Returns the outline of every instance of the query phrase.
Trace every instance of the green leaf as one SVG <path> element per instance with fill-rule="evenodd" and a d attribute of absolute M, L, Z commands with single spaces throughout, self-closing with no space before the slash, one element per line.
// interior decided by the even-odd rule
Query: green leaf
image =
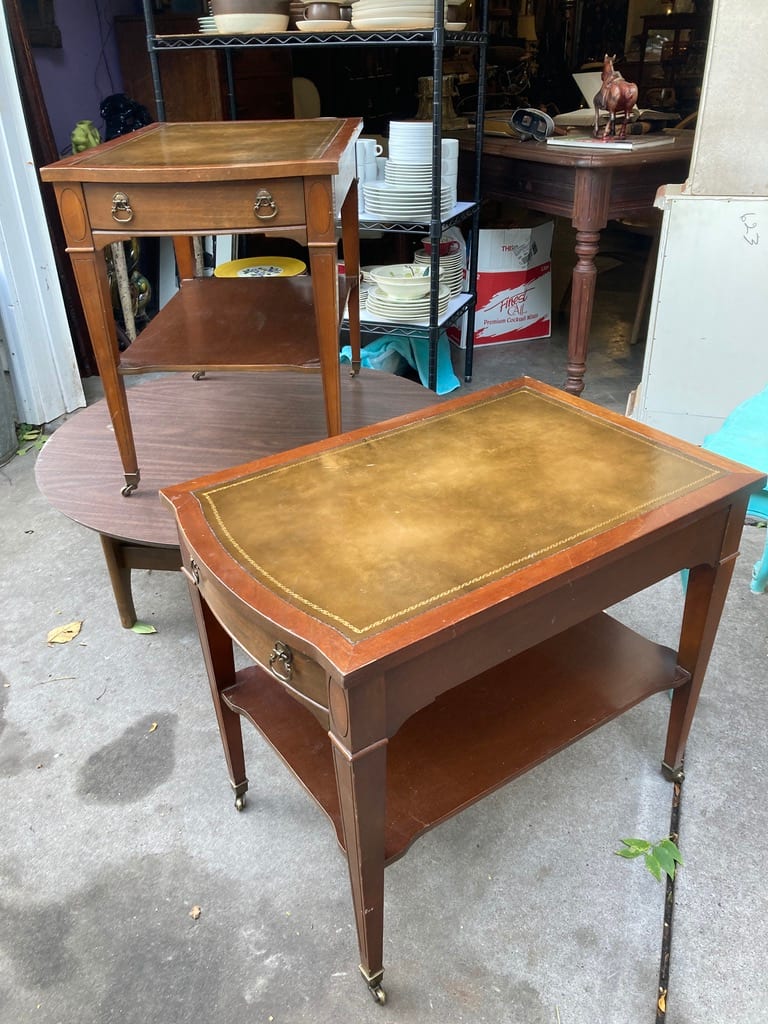
<path fill-rule="evenodd" d="M 646 852 L 651 850 L 652 845 L 649 841 L 637 838 L 626 838 L 620 840 L 624 845 L 639 852 Z"/>
<path fill-rule="evenodd" d="M 642 855 L 644 851 L 640 849 L 631 849 L 626 848 L 615 851 L 615 854 L 626 859 L 633 859 Z"/>
<path fill-rule="evenodd" d="M 674 879 L 675 871 L 675 862 L 669 851 L 663 847 L 660 842 L 654 849 L 654 856 L 663 871 L 668 875 L 670 879 Z"/>
<path fill-rule="evenodd" d="M 674 861 L 678 864 L 683 865 L 683 860 L 678 847 L 672 840 L 667 838 L 660 841 L 658 847 L 667 850 Z"/>
<path fill-rule="evenodd" d="M 660 865 L 654 854 L 648 852 L 645 856 L 645 866 L 657 881 L 661 881 L 662 870 Z"/>
<path fill-rule="evenodd" d="M 151 624 L 140 621 L 136 621 L 131 628 L 132 631 L 139 634 L 153 634 L 157 632 L 156 628 Z"/>

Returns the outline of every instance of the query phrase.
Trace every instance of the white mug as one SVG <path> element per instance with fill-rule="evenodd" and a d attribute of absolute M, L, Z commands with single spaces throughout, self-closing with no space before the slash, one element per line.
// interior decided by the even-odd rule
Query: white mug
<path fill-rule="evenodd" d="M 376 161 L 372 160 L 361 164 L 358 167 L 358 176 L 360 181 L 365 182 L 376 181 L 378 170 Z"/>
<path fill-rule="evenodd" d="M 372 161 L 382 154 L 383 150 L 382 146 L 374 139 L 365 138 L 361 138 L 356 141 L 356 153 L 358 165 Z"/>
<path fill-rule="evenodd" d="M 441 156 L 443 160 L 458 160 L 459 152 L 459 139 L 441 139 Z"/>

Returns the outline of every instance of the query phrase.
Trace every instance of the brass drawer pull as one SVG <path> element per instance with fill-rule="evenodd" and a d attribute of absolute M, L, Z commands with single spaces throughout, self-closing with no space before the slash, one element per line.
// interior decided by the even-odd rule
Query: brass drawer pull
<path fill-rule="evenodd" d="M 131 207 L 129 197 L 123 192 L 116 192 L 112 198 L 112 207 L 111 211 L 112 217 L 117 223 L 128 223 L 134 218 L 134 213 Z"/>
<path fill-rule="evenodd" d="M 254 204 L 254 213 L 257 219 L 266 220 L 270 220 L 277 216 L 278 212 L 278 208 L 270 192 L 266 189 L 262 189 L 257 192 Z"/>
<path fill-rule="evenodd" d="M 274 676 L 279 680 L 287 683 L 291 681 L 293 668 L 293 654 L 290 648 L 280 641 L 276 641 L 269 659 L 269 667 Z"/>

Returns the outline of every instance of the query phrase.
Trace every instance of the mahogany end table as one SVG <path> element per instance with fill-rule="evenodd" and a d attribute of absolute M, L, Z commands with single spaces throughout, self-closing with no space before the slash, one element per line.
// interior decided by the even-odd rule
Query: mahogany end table
<path fill-rule="evenodd" d="M 749 495 L 766 480 L 758 473 L 527 378 L 160 492 L 177 516 L 182 564 L 188 579 L 230 777 L 239 809 L 247 790 L 240 717 L 255 724 L 331 819 L 348 861 L 363 977 L 377 1001 L 382 1002 L 384 867 L 404 853 L 417 836 L 646 698 L 661 691 L 674 690 L 662 766 L 669 779 L 681 778 L 683 753 L 734 564 Z M 690 569 L 678 651 L 661 647 L 619 623 L 603 610 L 685 567 Z M 232 640 L 251 656 L 253 664 L 236 672 Z"/>
<path fill-rule="evenodd" d="M 53 183 L 69 252 L 121 458 L 127 496 L 139 485 L 140 473 L 122 375 L 155 371 L 255 370 L 310 366 L 320 358 L 328 434 L 341 433 L 339 334 L 345 294 L 339 283 L 336 221 L 340 216 L 354 373 L 359 367 L 359 250 L 355 142 L 363 127 L 360 119 L 319 118 L 307 120 L 155 124 L 41 168 L 41 179 Z M 103 248 L 134 236 L 173 236 L 181 288 L 123 354 L 119 352 Z M 311 278 L 194 279 L 193 236 L 225 233 L 290 237 L 308 246 Z"/>

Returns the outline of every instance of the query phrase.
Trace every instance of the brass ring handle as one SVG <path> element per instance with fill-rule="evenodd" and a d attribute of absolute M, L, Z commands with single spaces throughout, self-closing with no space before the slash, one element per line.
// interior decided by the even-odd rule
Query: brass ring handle
<path fill-rule="evenodd" d="M 293 669 L 293 654 L 290 648 L 280 641 L 276 641 L 269 659 L 269 667 L 273 675 L 279 680 L 287 683 L 291 681 Z"/>
<path fill-rule="evenodd" d="M 118 223 L 128 223 L 134 218 L 134 213 L 131 207 L 129 197 L 124 192 L 116 192 L 112 198 L 112 205 L 111 214 L 113 219 Z M 125 216 L 118 216 L 118 214 L 125 214 Z"/>
<path fill-rule="evenodd" d="M 265 189 L 261 189 L 257 193 L 253 208 L 256 219 L 269 220 L 277 216 L 278 212 L 278 208 L 270 192 Z"/>

